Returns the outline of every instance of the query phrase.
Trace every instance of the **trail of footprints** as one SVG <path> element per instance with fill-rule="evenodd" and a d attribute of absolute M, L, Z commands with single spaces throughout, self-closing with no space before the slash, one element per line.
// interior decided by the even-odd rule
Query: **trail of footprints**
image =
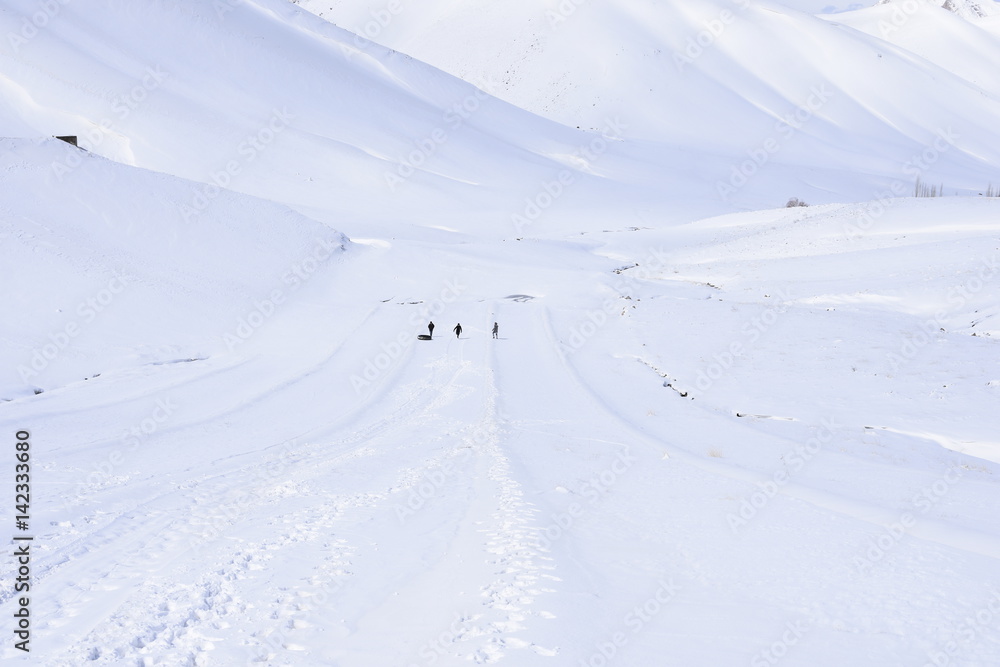
<path fill-rule="evenodd" d="M 276 518 L 272 537 L 249 546 L 238 546 L 216 566 L 208 569 L 193 584 L 144 582 L 101 627 L 90 633 L 74 652 L 74 664 L 133 664 L 141 666 L 204 665 L 216 662 L 211 656 L 217 642 L 231 646 L 238 636 L 244 647 L 246 664 L 269 664 L 281 653 L 304 649 L 296 641 L 297 631 L 309 629 L 317 601 L 333 596 L 350 574 L 350 550 L 345 540 L 334 537 L 334 524 L 350 508 L 375 506 L 386 500 L 388 494 L 361 494 L 348 497 L 334 497 Z M 251 493 L 227 497 L 226 491 L 236 488 L 231 481 L 218 491 L 209 490 L 196 498 L 186 520 L 173 523 L 165 533 L 156 537 L 156 549 L 143 548 L 138 551 L 157 558 L 197 545 L 200 540 L 216 540 L 237 525 L 250 519 L 259 507 L 302 492 L 302 488 L 283 481 L 281 476 L 257 475 L 253 466 L 240 472 L 258 484 Z M 274 555 L 293 544 L 326 540 L 319 548 L 321 555 L 307 576 L 290 586 L 275 587 L 273 609 L 261 610 L 244 601 L 242 589 L 265 577 Z M 341 445 L 363 442 L 400 420 L 397 415 L 368 426 L 341 441 Z M 352 459 L 372 455 L 375 451 L 366 445 L 322 462 L 323 468 L 334 468 Z M 411 399 L 400 408 L 408 416 L 421 406 Z M 252 629 L 249 634 L 232 631 L 233 624 Z M 315 457 L 299 451 L 297 457 Z"/>
<path fill-rule="evenodd" d="M 541 656 L 555 656 L 559 649 L 543 647 L 514 636 L 527 628 L 526 623 L 531 617 L 553 619 L 553 614 L 532 608 L 537 597 L 555 591 L 548 586 L 560 580 L 552 572 L 555 568 L 554 562 L 540 542 L 540 531 L 535 525 L 534 516 L 537 512 L 530 503 L 524 501 L 520 486 L 510 476 L 509 461 L 493 441 L 482 448 L 490 458 L 489 478 L 498 488 L 497 508 L 491 515 L 491 527 L 485 530 L 485 548 L 495 579 L 481 589 L 483 604 L 491 613 L 483 615 L 494 618 L 471 635 L 482 635 L 481 644 L 469 655 L 476 664 L 491 664 L 500 661 L 509 649 L 530 649 Z"/>
<path fill-rule="evenodd" d="M 304 648 L 295 639 L 314 625 L 310 619 L 350 576 L 352 550 L 346 541 L 335 536 L 334 525 L 350 508 L 381 506 L 390 493 L 323 497 L 299 510 L 276 516 L 269 538 L 260 541 L 234 540 L 223 557 L 216 551 L 212 568 L 187 553 L 193 539 L 210 539 L 215 543 L 235 526 L 249 520 L 260 506 L 303 491 L 274 479 L 260 479 L 250 497 L 241 496 L 233 511 L 225 510 L 225 490 L 237 488 L 232 479 L 196 499 L 186 519 L 172 522 L 133 541 L 120 564 L 80 589 L 81 595 L 118 580 L 147 577 L 108 618 L 67 653 L 72 664 L 195 666 L 218 663 L 216 649 L 224 645 L 231 651 L 235 641 L 241 642 L 246 664 L 267 664 Z M 545 648 L 518 637 L 532 618 L 553 619 L 553 614 L 533 608 L 538 597 L 553 591 L 555 564 L 541 543 L 533 506 L 524 500 L 520 486 L 510 477 L 510 464 L 497 443 L 497 421 L 490 418 L 488 430 L 477 438 L 479 453 L 488 457 L 488 478 L 497 490 L 496 507 L 484 532 L 483 553 L 492 567 L 493 579 L 479 589 L 483 612 L 464 617 L 453 647 L 466 659 L 479 665 L 500 662 L 509 650 L 529 649 L 540 656 L 555 656 L 559 648 Z M 285 587 L 269 581 L 269 564 L 280 551 L 307 541 L 318 556 L 308 575 Z M 257 609 L 250 600 L 266 599 L 246 592 L 262 585 L 274 597 L 269 609 Z M 374 452 L 363 446 L 324 463 L 325 467 Z M 362 442 L 372 429 L 367 429 L 349 440 Z M 183 571 L 191 573 L 194 580 L 185 582 Z M 78 599 L 82 612 L 88 599 Z M 402 485 L 421 479 L 414 475 Z M 163 577 L 155 572 L 168 567 Z"/>
<path fill-rule="evenodd" d="M 139 666 L 208 665 L 217 642 L 226 642 L 229 649 L 237 638 L 242 642 L 246 663 L 266 664 L 280 650 L 295 650 L 294 631 L 308 626 L 309 605 L 295 590 L 335 592 L 349 572 L 349 548 L 344 540 L 333 537 L 333 525 L 348 507 L 372 503 L 369 497 L 335 498 L 328 502 L 278 517 L 272 538 L 250 544 L 239 544 L 192 583 L 174 583 L 182 579 L 172 575 L 170 584 L 162 584 L 155 578 L 142 584 L 109 619 L 85 638 L 74 652 L 74 664 L 130 664 Z M 244 601 L 244 586 L 261 585 L 258 580 L 276 554 L 288 546 L 325 539 L 318 549 L 323 555 L 304 580 L 309 586 L 296 586 L 277 595 L 273 610 L 259 609 Z M 259 628 L 244 636 L 233 628 L 234 623 L 241 628 Z"/>

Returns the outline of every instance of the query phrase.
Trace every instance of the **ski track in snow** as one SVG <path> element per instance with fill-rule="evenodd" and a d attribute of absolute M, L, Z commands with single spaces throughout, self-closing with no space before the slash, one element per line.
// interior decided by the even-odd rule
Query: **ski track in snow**
<path fill-rule="evenodd" d="M 521 661 L 519 649 L 526 649 L 538 656 L 555 656 L 557 649 L 539 645 L 521 637 L 536 622 L 556 618 L 552 613 L 536 605 L 537 599 L 555 591 L 550 586 L 558 579 L 552 572 L 556 567 L 539 544 L 535 522 L 536 509 L 524 499 L 522 489 L 510 472 L 510 460 L 503 450 L 504 421 L 497 413 L 492 351 L 480 366 L 464 359 L 466 349 L 484 344 L 467 339 L 457 341 L 447 340 L 447 357 L 430 363 L 437 397 L 428 409 L 451 414 L 454 402 L 470 406 L 462 414 L 481 414 L 477 421 L 447 420 L 439 427 L 450 435 L 454 446 L 440 456 L 424 460 L 422 467 L 400 469 L 391 492 L 401 495 L 447 464 L 461 466 L 455 489 L 437 489 L 456 510 L 456 522 L 447 529 L 449 546 L 439 561 L 426 566 L 419 577 L 422 584 L 399 589 L 378 613 L 392 616 L 392 610 L 418 608 L 426 603 L 425 592 L 430 587 L 450 610 L 444 617 L 454 619 L 450 626 L 436 626 L 447 631 L 418 635 L 402 650 L 405 664 L 454 664 L 493 664 L 508 658 Z M 455 568 L 467 573 L 463 579 Z"/>
<path fill-rule="evenodd" d="M 348 427 L 313 428 L 314 437 L 291 454 L 272 452 L 270 459 L 194 478 L 172 492 L 150 498 L 63 551 L 59 561 L 38 568 L 38 586 L 62 592 L 38 609 L 40 632 L 60 632 L 64 648 L 50 652 L 47 664 L 209 665 L 215 646 L 232 642 L 236 633 L 244 633 L 240 642 L 249 663 L 282 664 L 289 652 L 307 650 L 295 637 L 314 624 L 319 609 L 310 602 L 318 589 L 332 600 L 350 582 L 353 547 L 341 531 L 344 514 L 373 516 L 390 512 L 390 495 L 410 488 L 457 451 L 473 449 L 479 476 L 461 482 L 484 495 L 472 519 L 485 578 L 462 584 L 482 600 L 472 614 L 463 616 L 463 633 L 455 637 L 454 654 L 481 665 L 499 662 L 512 650 L 529 649 L 538 656 L 553 656 L 557 650 L 537 645 L 518 637 L 533 620 L 554 618 L 535 602 L 552 590 L 554 563 L 538 546 L 535 511 L 510 473 L 510 460 L 502 449 L 503 421 L 498 417 L 492 369 L 459 360 L 435 364 L 430 382 L 405 383 L 391 389 L 412 359 L 408 355 L 381 382 L 387 385 L 338 422 Z M 479 422 L 451 424 L 449 430 L 463 435 L 461 446 L 416 468 L 399 468 L 390 488 L 343 496 L 319 488 L 323 476 L 375 455 L 380 437 L 423 423 L 453 402 L 469 396 L 482 403 Z M 286 560 L 303 551 L 316 555 L 308 575 L 282 585 L 268 581 L 284 568 Z M 320 369 L 311 369 L 280 385 L 285 392 Z M 261 411 L 268 401 L 268 392 L 260 387 L 251 405 Z M 198 387 L 199 377 L 171 387 L 174 394 Z M 262 585 L 271 609 L 259 609 Z M 479 387 L 465 383 L 472 377 L 483 380 Z M 260 539 L 250 539 L 244 534 L 253 523 L 252 533 Z M 299 508 L 286 512 L 288 498 Z M 246 633 L 256 623 L 266 628 Z M 215 419 L 238 416 L 224 412 Z M 328 458 L 328 451 L 344 452 Z M 456 341 L 460 349 L 470 342 Z"/>
<path fill-rule="evenodd" d="M 724 2 L 547 2 L 472 3 L 426 0 L 422 11 L 387 12 L 385 0 L 295 3 L 340 17 L 336 28 L 284 0 L 105 2 L 9 0 L 0 13 L 8 37 L 0 86 L 0 264 L 4 269 L 0 421 L 6 434 L 32 430 L 31 656 L 0 643 L 0 662 L 48 666 L 438 666 L 943 664 L 999 665 L 1000 523 L 997 517 L 998 269 L 997 166 L 999 16 L 968 22 L 932 6 L 893 3 L 821 18 L 777 6 Z M 0 613 L 11 627 L 18 593 L 0 586 Z M 803 446 L 835 419 L 827 440 L 806 459 Z M 941 188 L 945 197 L 904 197 L 924 182 Z M 439 338 L 415 342 L 432 313 Z M 675 68 L 685 43 L 705 54 Z M 786 628 L 801 621 L 808 633 L 787 644 Z M 365 46 L 349 31 L 383 27 Z M 879 26 L 897 14 L 906 20 L 887 36 Z M 814 205 L 774 210 L 793 197 Z M 80 148 L 48 138 L 77 134 Z M 15 526 L 9 495 L 0 517 Z M 17 562 L 0 559 L 5 584 Z"/>
<path fill-rule="evenodd" d="M 602 455 L 628 442 L 683 477 L 695 470 L 731 487 L 762 485 L 768 477 L 721 459 L 697 457 L 654 431 L 640 428 L 606 398 L 609 387 L 593 387 L 561 348 L 548 305 L 536 301 L 503 306 L 497 301 L 477 306 L 481 321 L 504 306 L 504 320 L 521 340 L 493 341 L 478 331 L 410 347 L 348 411 L 326 412 L 305 401 L 303 416 L 313 421 L 296 425 L 309 440 L 284 450 L 270 446 L 254 456 L 226 456 L 210 471 L 197 470 L 172 487 L 150 486 L 141 502 L 124 512 L 93 516 L 96 527 L 52 556 L 38 559 L 37 587 L 60 592 L 41 599 L 36 611 L 38 630 L 47 645 L 42 664 L 211 665 L 223 658 L 254 664 L 290 665 L 312 660 L 363 666 L 374 643 L 413 623 L 392 649 L 399 664 L 551 664 L 578 655 L 580 647 L 551 643 L 552 630 L 576 622 L 559 598 L 589 589 L 598 602 L 610 585 L 556 555 L 577 549 L 573 535 L 557 544 L 564 552 L 542 545 L 543 508 L 526 499 L 525 478 L 515 472 L 514 437 L 543 415 L 551 422 L 613 433 L 617 440 L 603 440 Z M 172 425 L 163 433 L 181 438 L 190 430 L 274 410 L 270 404 L 288 394 L 304 399 L 357 362 L 357 342 L 396 317 L 389 305 L 374 310 L 328 353 L 274 380 L 242 389 L 243 400 L 221 404 L 219 413 Z M 830 513 L 880 526 L 893 522 L 899 513 L 868 503 L 790 482 L 779 493 Z M 734 433 L 753 431 L 752 422 L 729 409 L 668 395 L 663 410 L 673 429 L 726 422 Z M 924 517 L 911 535 L 962 551 L 1000 558 L 1000 548 L 994 537 Z M 147 399 L 166 386 L 172 393 L 197 395 L 246 365 L 209 366 L 182 381 L 142 375 L 124 387 Z M 396 519 L 403 500 L 449 465 L 455 469 L 425 500 L 437 510 L 421 508 L 401 526 Z M 558 393 L 566 399 L 547 411 L 533 398 Z M 693 581 L 705 581 L 698 565 L 677 568 Z M 634 373 L 662 376 L 655 365 L 646 360 Z M 380 583 L 397 571 L 414 573 L 396 583 Z M 407 543 L 405 528 L 417 524 L 420 538 Z M 110 483 L 90 489 L 91 499 L 114 488 Z M 95 409 L 114 412 L 116 401 L 93 403 Z M 595 517 L 607 521 L 615 516 L 592 510 Z M 623 530 L 641 530 L 625 521 Z"/>
<path fill-rule="evenodd" d="M 890 577 L 927 581 L 928 592 L 903 599 L 905 583 L 869 587 L 853 574 L 809 588 L 819 573 L 781 570 L 770 550 L 785 543 L 803 547 L 813 566 L 851 567 L 856 544 L 893 523 L 934 467 L 906 468 L 895 498 L 806 476 L 783 483 L 754 526 L 736 538 L 726 527 L 726 513 L 773 478 L 767 467 L 816 425 L 803 402 L 786 411 L 669 392 L 662 386 L 673 368 L 650 350 L 642 309 L 670 305 L 672 283 L 659 302 L 643 298 L 640 310 L 617 310 L 582 351 L 564 352 L 565 333 L 582 320 L 587 301 L 569 307 L 549 297 L 515 298 L 515 288 L 467 296 L 454 306 L 468 326 L 462 340 L 449 335 L 403 347 L 364 389 L 351 393 L 349 380 L 415 312 L 399 303 L 355 306 L 343 326 L 293 354 L 283 347 L 194 363 L 152 365 L 62 387 L 39 401 L 24 400 L 7 407 L 70 432 L 78 422 L 88 430 L 62 443 L 67 464 L 46 470 L 69 485 L 114 441 L 115 424 L 132 423 L 156 398 L 168 395 L 184 408 L 143 445 L 146 456 L 83 491 L 40 545 L 35 561 L 37 661 L 45 665 L 335 664 L 348 667 L 372 665 L 576 664 L 617 629 L 628 629 L 629 608 L 654 594 L 659 581 L 676 576 L 694 601 L 668 610 L 629 644 L 620 664 L 639 664 L 679 641 L 700 642 L 710 632 L 695 612 L 731 613 L 740 627 L 799 614 L 815 624 L 814 636 L 835 637 L 846 628 L 882 643 L 890 631 L 871 616 L 882 605 L 901 610 L 903 630 L 961 620 L 969 595 L 957 602 L 939 563 L 955 570 L 1000 559 L 1000 539 L 943 511 L 920 516 L 879 567 Z M 717 636 L 719 653 L 748 658 L 769 628 Z M 696 441 L 753 447 L 761 461 L 699 454 Z M 583 490 L 624 454 L 634 458 L 592 502 Z M 825 532 L 799 543 L 783 520 L 800 516 L 802 533 L 820 524 L 848 545 L 830 545 Z M 354 271 L 397 259 L 405 266 L 407 250 L 381 249 L 359 259 Z M 750 544 L 766 555 L 738 562 L 712 561 Z M 570 527 L 553 522 L 573 501 L 583 508 Z M 717 287 L 709 303 L 726 313 L 729 291 Z M 677 302 L 694 303 L 704 284 L 683 291 Z M 486 327 L 500 319 L 502 340 L 492 341 Z M 516 290 L 543 295 L 530 280 Z M 920 429 L 894 434 L 918 442 Z M 4 592 L 3 611 L 13 607 L 12 593 Z M 191 460 L 171 461 L 173 451 L 184 452 Z M 600 337 L 624 337 L 610 348 Z M 439 286 L 443 274 L 422 277 Z"/>

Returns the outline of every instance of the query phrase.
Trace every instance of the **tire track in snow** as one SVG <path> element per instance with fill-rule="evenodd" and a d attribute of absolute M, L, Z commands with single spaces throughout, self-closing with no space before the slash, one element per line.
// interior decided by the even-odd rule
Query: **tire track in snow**
<path fill-rule="evenodd" d="M 172 601 L 167 627 L 179 624 L 193 630 L 183 639 L 157 636 L 156 627 L 136 633 L 132 646 L 153 644 L 171 652 L 181 650 L 196 664 L 213 649 L 211 637 L 231 625 L 225 617 L 234 616 L 242 623 L 248 622 L 249 612 L 245 599 L 259 597 L 246 595 L 239 581 L 266 575 L 268 569 L 277 569 L 277 558 L 285 549 L 301 551 L 303 542 L 312 542 L 334 531 L 346 511 L 361 510 L 370 513 L 383 511 L 390 494 L 386 493 L 363 493 L 348 497 L 334 496 L 320 504 L 290 514 L 277 516 L 270 523 L 281 523 L 276 537 L 264 541 L 258 546 L 238 548 L 225 557 L 194 586 L 176 584 L 166 591 L 161 588 L 149 592 L 151 599 L 165 597 Z M 372 440 L 419 420 L 433 410 L 439 398 L 437 393 L 420 386 L 398 388 L 397 409 L 372 421 L 336 442 L 336 447 L 360 445 L 331 459 L 326 455 L 331 446 L 314 445 L 296 460 L 296 470 L 306 472 L 293 484 L 280 477 L 252 494 L 253 500 L 240 502 L 237 510 L 225 514 L 224 526 L 218 526 L 218 508 L 226 504 L 227 494 L 244 485 L 235 475 L 227 474 L 213 478 L 217 491 L 202 493 L 188 523 L 188 528 L 208 526 L 210 532 L 227 531 L 258 516 L 260 508 L 295 493 L 304 480 L 322 477 L 329 471 L 338 470 L 351 461 L 373 455 Z M 308 591 L 337 592 L 349 575 L 350 555 L 354 551 L 346 539 L 337 538 L 325 546 L 321 562 L 310 569 L 310 575 L 301 579 L 308 585 L 293 585 L 270 591 L 276 605 L 271 617 L 277 626 L 254 632 L 244 641 L 252 662 L 268 663 L 284 651 L 298 652 L 305 649 L 294 632 L 314 625 L 307 618 L 314 609 Z M 265 464 L 257 464 L 240 469 L 240 477 L 252 479 Z M 144 638 L 150 635 L 157 639 L 151 642 Z M 177 613 L 189 615 L 177 619 Z"/>
<path fill-rule="evenodd" d="M 600 393 L 588 384 L 568 359 L 558 351 L 559 344 L 554 334 L 548 309 L 544 313 L 545 330 L 555 354 L 559 357 L 568 375 L 576 386 L 585 392 L 595 407 L 615 421 L 638 442 L 642 442 L 663 453 L 663 457 L 673 459 L 695 467 L 703 471 L 757 488 L 772 482 L 772 476 L 713 458 L 702 458 L 643 432 L 615 410 Z M 899 520 L 900 510 L 875 505 L 867 502 L 789 481 L 777 488 L 777 492 L 784 496 L 791 497 L 824 510 L 883 528 Z M 960 550 L 1000 559 L 1000 539 L 983 532 L 952 525 L 936 519 L 924 518 L 908 532 L 910 536 L 934 542 Z M 750 428 L 735 420 L 735 411 L 724 411 L 697 405 L 696 410 L 712 419 L 726 419 L 739 428 Z M 686 408 L 690 406 L 690 402 L 679 402 Z M 790 446 L 803 444 L 789 440 Z"/>
<path fill-rule="evenodd" d="M 179 624 L 187 628 L 224 615 L 241 614 L 245 609 L 231 583 L 248 577 L 247 573 L 266 569 L 274 554 L 305 539 L 297 527 L 257 548 L 233 549 L 205 575 L 188 568 L 181 576 L 170 570 L 195 556 L 191 542 L 220 543 L 233 528 L 250 521 L 271 503 L 296 491 L 288 478 L 314 479 L 357 459 L 376 453 L 368 444 L 373 438 L 398 430 L 431 412 L 439 394 L 428 387 L 409 385 L 393 390 L 395 408 L 332 442 L 306 443 L 290 453 L 268 450 L 268 458 L 235 469 L 204 476 L 169 492 L 156 495 L 98 530 L 78 540 L 77 549 L 60 550 L 59 559 L 38 574 L 38 584 L 65 591 L 50 609 L 42 609 L 40 628 L 65 627 L 62 639 L 51 646 L 53 655 L 73 652 L 73 660 L 109 664 L 168 644 L 173 652 L 181 643 L 163 635 L 163 629 Z M 342 514 L 342 507 L 370 507 L 386 501 L 387 494 L 336 500 L 311 517 L 315 525 L 325 527 Z M 344 564 L 338 558 L 314 570 L 311 587 L 320 584 Z M 96 650 L 76 651 L 67 645 L 81 640 Z M 199 589 L 186 584 L 170 586 L 169 581 L 201 581 Z M 150 612 L 164 598 L 171 604 L 153 616 Z M 196 643 L 189 642 L 189 656 L 202 655 Z M 363 408 L 339 423 L 354 423 Z M 131 640 L 115 644 L 114 638 L 131 633 Z M 111 632 L 95 627 L 102 622 L 118 629 Z M 139 623 L 144 614 L 153 617 L 144 627 Z M 331 427 L 319 427 L 313 434 L 333 431 Z M 180 617 L 190 609 L 200 610 L 191 617 Z M 330 458 L 330 450 L 342 452 Z"/>
<path fill-rule="evenodd" d="M 343 665 L 364 665 L 365 648 L 389 633 L 396 635 L 391 648 L 403 665 L 461 664 L 492 664 L 506 659 L 516 664 L 533 664 L 532 660 L 556 651 L 525 639 L 535 621 L 554 617 L 537 604 L 546 591 L 543 580 L 555 581 L 551 559 L 540 549 L 533 505 L 525 500 L 523 491 L 512 475 L 511 463 L 502 448 L 503 422 L 497 411 L 497 390 L 488 356 L 481 365 L 463 358 L 463 349 L 481 344 L 463 340 L 449 346 L 445 358 L 432 362 L 433 373 L 424 380 L 434 388 L 439 398 L 433 405 L 438 420 L 427 429 L 415 428 L 416 451 L 423 453 L 433 446 L 434 456 L 421 456 L 422 464 L 399 469 L 392 490 L 395 496 L 426 479 L 428 471 L 441 470 L 445 461 L 456 463 L 455 472 L 443 476 L 425 500 L 434 508 L 418 507 L 406 520 L 404 536 L 384 535 L 378 544 L 379 559 L 389 559 L 382 567 L 408 574 L 394 577 L 392 582 L 368 582 L 378 598 L 359 616 L 343 656 Z"/>

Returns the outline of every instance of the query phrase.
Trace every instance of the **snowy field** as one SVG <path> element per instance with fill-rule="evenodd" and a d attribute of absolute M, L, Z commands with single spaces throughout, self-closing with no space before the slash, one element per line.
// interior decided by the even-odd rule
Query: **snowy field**
<path fill-rule="evenodd" d="M 891 8 L 757 3 L 677 80 L 715 104 L 676 104 L 689 132 L 658 124 L 632 83 L 605 84 L 599 125 L 585 130 L 559 121 L 592 89 L 585 61 L 558 110 L 479 91 L 444 61 L 427 63 L 366 42 L 283 0 L 105 2 L 96 9 L 61 3 L 34 36 L 0 46 L 0 429 L 5 440 L 0 531 L 30 540 L 30 590 L 17 590 L 18 557 L 0 558 L 0 656 L 6 664 L 65 665 L 611 666 L 999 665 L 1000 639 L 1000 198 L 979 195 L 1000 186 L 999 89 L 988 59 L 1000 49 L 996 18 L 962 18 L 925 3 L 887 40 L 878 31 Z M 711 16 L 722 4 L 618 2 L 583 6 L 535 55 L 554 76 L 606 22 L 597 45 L 624 40 L 647 11 L 667 28 L 640 33 L 651 41 L 681 39 L 674 15 Z M 16 441 L 30 443 L 30 520 L 16 527 Z M 796 69 L 742 57 L 770 39 L 777 55 L 801 49 L 805 34 L 820 47 Z M 0 9 L 0 33 L 21 35 L 38 3 L 13 0 Z M 465 21 L 486 3 L 433 3 L 443 25 Z M 399 12 L 394 29 L 416 40 L 428 18 Z M 887 71 L 859 75 L 846 64 L 877 52 Z M 916 176 L 949 196 L 913 198 Z M 621 67 L 654 77 L 632 50 Z M 88 152 L 47 137 L 77 133 Z M 829 105 L 809 102 L 823 84 L 835 91 Z M 441 34 L 414 46 L 448 50 Z M 528 4 L 511 2 L 512 24 Z M 785 208 L 793 195 L 814 205 Z"/>

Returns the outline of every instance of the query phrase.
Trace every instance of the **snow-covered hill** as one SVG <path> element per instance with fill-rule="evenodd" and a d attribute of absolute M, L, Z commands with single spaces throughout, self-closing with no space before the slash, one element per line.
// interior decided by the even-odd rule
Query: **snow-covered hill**
<path fill-rule="evenodd" d="M 201 226 L 176 226 L 158 212 L 190 184 L 90 157 L 57 189 L 43 173 L 68 147 L 7 142 L 2 207 L 9 212 L 2 264 L 25 274 L 3 308 L 23 315 L 5 326 L 5 368 L 31 361 L 25 344 L 44 348 L 74 321 L 80 331 L 33 381 L 48 390 L 0 404 L 2 429 L 32 434 L 32 664 L 466 664 L 597 664 L 605 654 L 626 665 L 665 664 L 745 664 L 784 652 L 786 665 L 910 663 L 941 654 L 987 665 L 1000 649 L 988 626 L 972 621 L 994 605 L 1000 525 L 990 502 L 997 488 L 997 444 L 998 226 L 994 201 L 953 199 L 788 209 L 727 216 L 670 228 L 616 229 L 542 242 L 465 237 L 460 244 L 413 238 L 364 239 L 323 262 L 316 254 L 341 237 L 293 213 L 240 195 L 228 195 Z M 112 295 L 92 322 L 77 308 Z M 415 341 L 428 318 L 439 324 L 434 341 Z M 9 619 L 18 604 L 8 588 L 1 603 Z M 3 658 L 13 662 L 21 653 L 6 644 Z"/>
<path fill-rule="evenodd" d="M 328 275 L 341 259 L 347 241 L 341 234 L 279 205 L 221 190 L 208 210 L 195 221 L 187 222 L 177 212 L 201 186 L 196 183 L 114 163 L 52 139 L 42 143 L 0 139 L 0 167 L 3 171 L 2 235 L 5 282 L 0 309 L 18 316 L 5 318 L 0 330 L 9 364 L 0 365 L 0 400 L 31 396 L 35 390 L 52 390 L 114 370 L 133 372 L 163 364 L 200 361 L 242 345 L 278 308 L 284 311 L 282 334 L 300 315 L 294 303 L 300 288 L 314 275 Z M 54 177 L 51 167 L 63 163 L 67 170 Z"/>
<path fill-rule="evenodd" d="M 993 2 L 953 4 L 952 13 L 928 1 L 890 2 L 844 24 L 841 13 L 829 15 L 831 22 L 768 2 L 642 2 L 631 0 L 597 3 L 442 1 L 427 7 L 399 3 L 394 13 L 381 8 L 384 3 L 299 0 L 300 5 L 379 44 L 388 45 L 471 81 L 490 80 L 504 99 L 571 126 L 597 127 L 608 116 L 627 115 L 632 121 L 632 136 L 675 142 L 746 142 L 806 101 L 814 85 L 824 83 L 831 91 L 829 103 L 816 111 L 804 132 L 855 151 L 874 138 L 918 138 L 950 124 L 960 134 L 994 139 L 996 124 L 979 120 L 963 129 L 958 125 L 973 119 L 996 118 L 997 91 L 990 77 L 982 88 L 943 73 L 940 68 L 963 61 L 986 68 L 995 62 L 995 40 L 988 40 L 976 22 L 960 20 L 957 14 L 994 13 Z M 931 50 L 890 49 L 863 33 L 919 29 L 909 22 L 924 24 Z"/>
<path fill-rule="evenodd" d="M 859 30 L 881 39 L 946 69 L 970 84 L 994 97 L 1000 95 L 1000 79 L 993 64 L 1000 58 L 1000 46 L 987 21 L 978 20 L 980 16 L 999 16 L 1000 12 L 992 7 L 997 3 L 982 4 L 973 2 L 959 5 L 948 0 L 945 4 L 954 6 L 952 12 L 937 8 L 931 3 L 914 0 L 908 4 L 892 0 L 888 0 L 870 8 L 831 16 L 830 20 Z"/>
<path fill-rule="evenodd" d="M 415 209 L 437 211 L 443 224 L 466 219 L 471 209 L 508 230 L 511 204 L 531 192 L 562 169 L 579 170 L 571 156 L 592 139 L 492 99 L 482 91 L 404 55 L 384 49 L 358 49 L 352 36 L 281 0 L 261 0 L 256 3 L 101 3 L 97 5 L 62 4 L 42 28 L 35 28 L 31 0 L 23 0 L 0 7 L 0 28 L 16 37 L 0 46 L 7 92 L 0 134 L 15 136 L 78 135 L 84 148 L 122 162 L 289 203 L 302 209 L 332 210 L 372 220 L 399 220 Z M 623 183 L 613 178 L 605 191 L 625 194 L 635 190 L 629 174 Z M 598 181 L 577 189 L 598 188 L 603 180 L 575 172 L 576 181 Z M 207 206 L 192 201 L 187 219 Z"/>
<path fill-rule="evenodd" d="M 283 0 L 44 3 L 10 0 L 0 7 L 0 134 L 0 166 L 0 432 L 30 445 L 29 473 L 5 455 L 0 478 L 30 485 L 30 501 L 0 505 L 0 526 L 30 541 L 30 560 L 0 559 L 3 664 L 64 665 L 779 665 L 996 664 L 1000 655 L 1000 518 L 995 510 L 1000 470 L 1000 239 L 999 199 L 981 196 L 909 199 L 916 179 L 977 193 L 999 185 L 995 79 L 996 17 L 970 21 L 928 6 L 887 36 L 878 31 L 891 6 L 810 15 L 778 4 L 583 2 L 553 31 L 540 31 L 509 91 L 579 103 L 580 123 L 561 124 L 491 96 L 406 50 L 377 47 Z M 387 28 L 475 68 L 526 46 L 509 36 L 546 27 L 544 10 L 513 2 L 401 4 Z M 679 74 L 671 57 L 725 10 L 735 17 Z M 45 136 L 79 134 L 86 152 Z M 13 587 L 21 567 L 30 567 L 29 592 Z M 15 647 L 15 629 L 30 635 L 30 654 Z M 780 208 L 793 195 L 821 205 Z M 433 340 L 416 340 L 435 321 Z"/>
<path fill-rule="evenodd" d="M 997 6 L 996 0 L 933 0 L 933 5 L 944 9 L 964 18 L 973 20 L 1000 15 L 1000 10 Z M 900 3 L 900 0 L 879 0 L 879 5 L 892 4 Z"/>
<path fill-rule="evenodd" d="M 411 30 L 443 54 L 386 50 L 315 17 L 284 0 L 201 5 L 184 2 L 65 4 L 40 28 L 34 25 L 31 0 L 15 0 L 0 8 L 0 28 L 18 38 L 1 45 L 6 105 L 0 112 L 0 135 L 80 134 L 82 146 L 113 159 L 279 201 L 320 219 L 330 210 L 375 223 L 405 219 L 414 210 L 436 210 L 439 223 L 454 229 L 510 233 L 512 216 L 530 209 L 564 170 L 575 184 L 544 210 L 556 229 L 591 228 L 590 214 L 615 215 L 620 201 L 664 219 L 682 220 L 740 209 L 780 205 L 793 196 L 812 202 L 867 199 L 894 186 L 912 192 L 917 175 L 952 192 L 980 192 L 1000 166 L 995 123 L 1000 107 L 997 96 L 932 63 L 863 32 L 774 5 L 740 6 L 708 0 L 693 3 L 584 5 L 553 30 L 541 9 L 526 3 L 492 5 L 499 18 L 482 13 L 476 3 L 449 5 L 456 18 L 431 8 L 418 14 L 437 17 L 424 31 L 416 14 L 400 13 L 378 35 Z M 549 116 L 548 95 L 577 120 L 565 128 L 486 95 L 480 88 Z M 414 59 L 412 55 L 474 80 L 479 89 Z M 502 28 L 509 28 L 539 33 L 526 42 Z M 503 91 L 511 86 L 532 98 L 511 98 Z M 462 63 L 461 71 L 449 66 L 445 55 Z M 929 160 L 922 153 L 937 142 Z"/>

